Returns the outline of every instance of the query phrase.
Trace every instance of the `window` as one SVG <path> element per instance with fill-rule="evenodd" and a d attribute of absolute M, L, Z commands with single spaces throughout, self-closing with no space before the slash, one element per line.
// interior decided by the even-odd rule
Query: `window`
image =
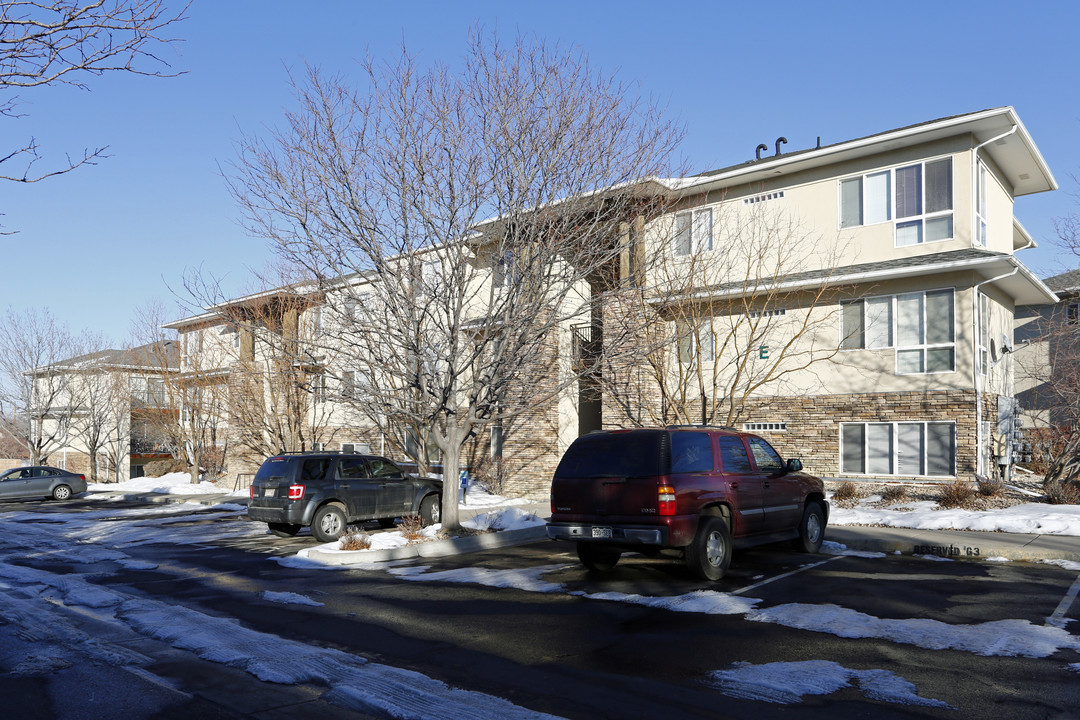
<path fill-rule="evenodd" d="M 702 322 L 695 326 L 685 320 L 678 320 L 676 326 L 679 361 L 684 364 L 692 364 L 696 362 L 712 362 L 714 358 L 714 338 L 710 321 Z"/>
<path fill-rule="evenodd" d="M 497 288 L 505 287 L 509 284 L 514 284 L 520 279 L 515 275 L 514 266 L 514 254 L 508 251 L 500 255 L 496 253 L 492 255 L 492 278 L 493 286 Z"/>
<path fill-rule="evenodd" d="M 711 472 L 713 468 L 713 455 L 711 439 L 708 434 L 699 432 L 673 432 L 671 436 L 672 473 L 692 473 Z"/>
<path fill-rule="evenodd" d="M 881 297 L 841 302 L 841 349 L 863 349 L 892 347 L 892 297 Z"/>
<path fill-rule="evenodd" d="M 327 401 L 327 380 L 325 375 L 320 374 L 313 377 L 311 386 L 315 404 Z"/>
<path fill-rule="evenodd" d="M 743 429 L 746 431 L 752 432 L 771 431 L 782 432 L 786 431 L 786 422 L 749 422 L 744 424 Z"/>
<path fill-rule="evenodd" d="M 841 423 L 841 472 L 851 474 L 925 476 L 949 477 L 955 475 L 955 422 L 896 422 L 892 423 Z"/>
<path fill-rule="evenodd" d="M 977 171 L 976 206 L 976 223 L 975 227 L 977 235 L 977 240 L 982 246 L 987 247 L 987 171 L 985 165 L 979 160 Z"/>
<path fill-rule="evenodd" d="M 953 291 L 949 289 L 900 295 L 896 299 L 897 333 L 896 374 L 909 374 L 947 372 L 953 371 L 955 366 L 954 337 L 954 312 Z"/>
<path fill-rule="evenodd" d="M 1066 320 L 1066 324 L 1075 326 L 1075 325 L 1080 324 L 1080 303 L 1071 303 L 1066 306 L 1065 314 Z"/>
<path fill-rule="evenodd" d="M 765 440 L 755 437 L 751 437 L 747 439 L 749 445 L 759 472 L 768 473 L 783 471 L 785 466 L 779 454 Z"/>
<path fill-rule="evenodd" d="M 896 347 L 896 374 L 951 372 L 955 367 L 954 336 L 954 293 L 952 288 L 886 297 L 841 302 L 841 334 L 840 345 L 842 349 L 867 349 Z"/>
<path fill-rule="evenodd" d="M 346 371 L 342 373 L 341 384 L 341 394 L 343 398 L 353 398 L 355 394 L 355 371 Z"/>
<path fill-rule="evenodd" d="M 712 250 L 712 241 L 713 219 L 711 207 L 699 210 L 678 213 L 675 217 L 675 231 L 674 254 L 678 257 L 684 257 Z"/>
<path fill-rule="evenodd" d="M 985 375 L 989 372 L 990 361 L 988 350 L 990 339 L 990 301 L 988 296 L 979 292 L 979 323 L 978 356 L 979 368 L 980 374 Z"/>
<path fill-rule="evenodd" d="M 722 436 L 717 439 L 724 473 L 748 473 L 752 471 L 748 455 L 741 439 L 733 436 Z"/>
<path fill-rule="evenodd" d="M 899 247 L 949 239 L 953 237 L 952 158 L 945 158 L 840 180 L 840 227 L 847 228 L 895 221 L 895 244 Z"/>
<path fill-rule="evenodd" d="M 370 445 L 366 443 L 344 442 L 340 445 L 342 453 L 353 454 L 370 454 Z"/>

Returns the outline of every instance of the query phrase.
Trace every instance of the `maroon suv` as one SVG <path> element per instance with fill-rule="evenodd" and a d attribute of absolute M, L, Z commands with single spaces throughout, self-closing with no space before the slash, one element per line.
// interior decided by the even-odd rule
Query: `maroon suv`
<path fill-rule="evenodd" d="M 828 513 L 822 480 L 802 472 L 802 463 L 794 458 L 786 462 L 763 438 L 723 427 L 680 426 L 660 429 L 640 429 L 599 432 L 580 437 L 567 449 L 554 475 L 551 492 L 551 518 L 546 529 L 549 538 L 576 541 L 579 558 L 588 569 L 598 571 L 614 567 L 623 551 L 653 553 L 668 549 L 680 549 L 690 570 L 703 579 L 716 580 L 722 577 L 730 563 L 733 548 L 790 540 L 803 552 L 818 552 L 823 539 Z"/>

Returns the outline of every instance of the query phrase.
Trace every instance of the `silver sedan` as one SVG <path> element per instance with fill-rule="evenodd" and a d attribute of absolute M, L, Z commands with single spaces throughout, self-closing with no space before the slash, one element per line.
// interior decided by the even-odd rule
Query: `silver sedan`
<path fill-rule="evenodd" d="M 85 476 L 49 466 L 32 466 L 16 468 L 0 473 L 0 500 L 22 498 L 51 498 L 57 500 L 66 500 L 77 494 L 86 492 L 87 486 Z"/>

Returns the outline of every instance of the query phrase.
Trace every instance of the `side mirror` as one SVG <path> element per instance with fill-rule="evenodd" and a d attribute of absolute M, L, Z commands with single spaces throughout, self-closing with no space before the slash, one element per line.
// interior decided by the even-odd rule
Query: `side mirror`
<path fill-rule="evenodd" d="M 787 472 L 797 472 L 803 470 L 803 465 L 800 459 L 795 458 L 787 460 Z"/>

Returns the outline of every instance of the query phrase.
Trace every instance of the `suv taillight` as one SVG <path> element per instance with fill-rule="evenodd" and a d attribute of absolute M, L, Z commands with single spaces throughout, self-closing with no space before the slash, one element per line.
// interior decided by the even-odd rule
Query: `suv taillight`
<path fill-rule="evenodd" d="M 674 516 L 676 513 L 676 499 L 674 487 L 661 485 L 658 489 L 658 514 L 661 516 Z"/>
<path fill-rule="evenodd" d="M 293 500 L 298 500 L 303 498 L 305 490 L 305 485 L 290 485 L 288 492 L 288 499 Z"/>
<path fill-rule="evenodd" d="M 254 499 L 255 497 L 255 489 L 253 485 L 249 487 L 249 498 Z"/>

